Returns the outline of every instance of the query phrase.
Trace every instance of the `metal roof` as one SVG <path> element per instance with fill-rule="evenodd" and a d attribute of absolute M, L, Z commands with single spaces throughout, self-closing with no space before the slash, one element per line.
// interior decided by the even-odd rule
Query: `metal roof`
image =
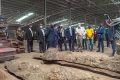
<path fill-rule="evenodd" d="M 47 2 L 47 23 L 48 23 L 63 19 L 69 19 L 69 6 L 71 6 L 71 18 L 73 23 L 75 23 L 80 22 L 80 21 L 89 23 L 94 24 L 100 23 L 104 18 L 103 19 L 104 14 L 108 14 L 113 18 L 115 18 L 118 14 L 119 16 L 119 9 L 120 4 L 119 0 L 46 0 Z M 4 16 L 6 17 L 8 22 L 11 23 L 15 23 L 15 20 L 28 13 L 29 12 L 34 12 L 35 14 L 35 15 L 23 21 L 22 24 L 26 25 L 34 21 L 41 20 L 43 20 L 44 16 L 44 0 L 1 0 L 2 8 L 2 16 Z M 70 4 L 72 5 L 69 5 Z"/>

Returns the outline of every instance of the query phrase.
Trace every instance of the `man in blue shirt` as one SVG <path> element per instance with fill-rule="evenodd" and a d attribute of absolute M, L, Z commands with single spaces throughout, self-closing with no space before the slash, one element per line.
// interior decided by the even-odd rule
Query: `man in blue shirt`
<path fill-rule="evenodd" d="M 101 24 L 97 31 L 98 41 L 98 51 L 96 52 L 100 52 L 100 48 L 102 48 L 102 54 L 104 51 L 104 28 L 102 24 Z"/>

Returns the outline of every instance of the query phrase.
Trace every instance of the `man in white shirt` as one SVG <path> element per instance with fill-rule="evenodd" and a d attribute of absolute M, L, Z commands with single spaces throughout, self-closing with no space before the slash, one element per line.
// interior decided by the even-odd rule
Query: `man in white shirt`
<path fill-rule="evenodd" d="M 83 39 L 87 38 L 85 37 L 86 33 L 85 32 L 85 28 L 80 25 L 78 25 L 78 27 L 76 29 L 76 37 L 77 47 L 78 51 L 82 49 L 83 45 L 82 47 L 83 44 L 82 43 Z"/>

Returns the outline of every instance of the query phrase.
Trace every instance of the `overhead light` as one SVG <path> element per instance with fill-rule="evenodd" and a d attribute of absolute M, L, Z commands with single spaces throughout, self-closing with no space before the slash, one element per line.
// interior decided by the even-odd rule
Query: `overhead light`
<path fill-rule="evenodd" d="M 52 23 L 52 24 L 56 24 L 64 22 L 68 20 L 69 19 L 62 19 L 64 20 L 57 21 Z"/>
<path fill-rule="evenodd" d="M 79 26 L 80 24 L 80 26 L 86 23 L 76 23 L 78 24 L 74 24 L 70 26 Z"/>
<path fill-rule="evenodd" d="M 59 26 L 64 26 L 62 24 Z"/>
<path fill-rule="evenodd" d="M 70 26 L 73 26 L 71 27 L 78 26 L 78 24 L 74 24 Z"/>
<path fill-rule="evenodd" d="M 77 24 L 80 25 L 85 24 L 82 22 L 80 23 Z"/>
<path fill-rule="evenodd" d="M 20 18 L 16 20 L 16 22 L 20 22 L 25 19 L 33 15 L 35 13 L 27 13 L 29 14 L 25 15 Z"/>

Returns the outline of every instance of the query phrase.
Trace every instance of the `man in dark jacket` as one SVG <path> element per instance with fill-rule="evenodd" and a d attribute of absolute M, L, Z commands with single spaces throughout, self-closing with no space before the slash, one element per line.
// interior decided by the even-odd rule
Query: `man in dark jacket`
<path fill-rule="evenodd" d="M 96 52 L 100 52 L 100 48 L 102 48 L 102 54 L 104 51 L 104 31 L 105 33 L 103 25 L 101 24 L 97 31 L 98 39 L 98 51 Z"/>
<path fill-rule="evenodd" d="M 46 48 L 56 48 L 58 44 L 59 37 L 58 34 L 57 27 L 52 25 L 52 27 L 51 25 L 48 29 L 47 27 L 47 34 L 46 32 L 47 37 L 48 47 Z"/>
<path fill-rule="evenodd" d="M 28 53 L 33 52 L 33 32 L 31 28 L 32 28 L 32 26 L 31 24 L 27 30 L 26 31 L 26 35 L 25 33 L 27 41 L 27 45 Z"/>
<path fill-rule="evenodd" d="M 41 23 L 39 27 L 37 30 L 37 39 L 39 43 L 39 49 L 40 53 L 44 53 L 46 49 L 45 38 L 45 29 L 44 31 L 43 27 Z"/>
<path fill-rule="evenodd" d="M 74 51 L 74 47 L 76 35 L 75 34 L 75 29 L 70 26 L 70 27 L 66 29 L 66 36 L 69 43 L 69 47 L 70 51 Z"/>

